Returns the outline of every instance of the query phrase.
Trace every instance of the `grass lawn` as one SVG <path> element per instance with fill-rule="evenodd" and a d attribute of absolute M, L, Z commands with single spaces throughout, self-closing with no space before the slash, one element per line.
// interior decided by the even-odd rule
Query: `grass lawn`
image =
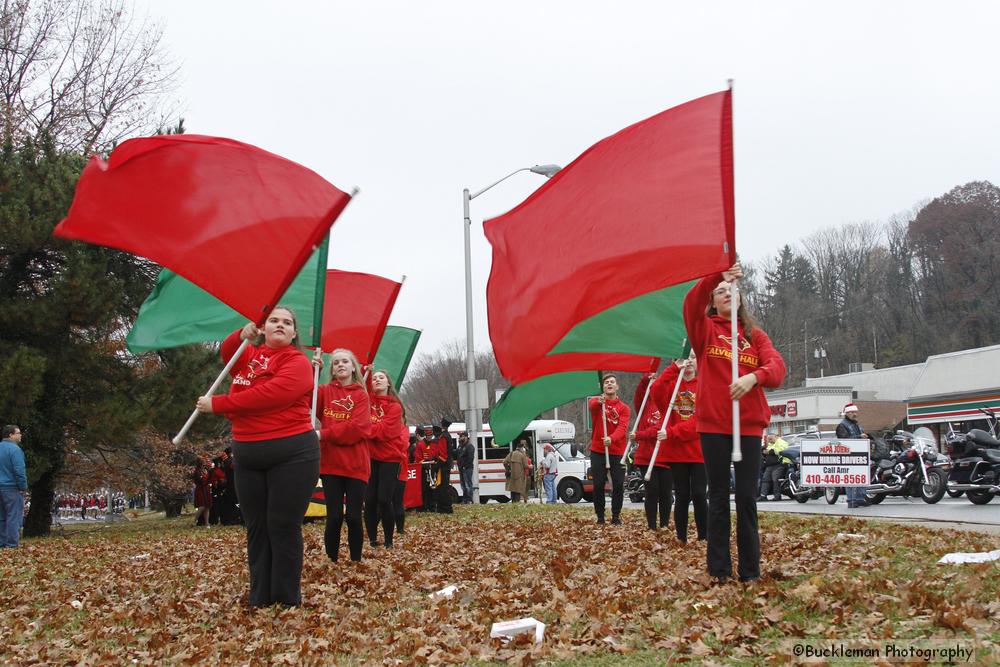
<path fill-rule="evenodd" d="M 44 539 L 23 541 L 21 549 L 0 551 L 0 664 L 392 664 L 447 663 L 600 665 L 687 662 L 706 664 L 791 664 L 795 642 L 820 647 L 851 641 L 857 646 L 980 647 L 971 664 L 1000 664 L 1000 564 L 936 565 L 945 552 L 1000 550 L 1000 536 L 870 522 L 852 518 L 760 514 L 764 577 L 754 584 L 713 585 L 704 572 L 704 543 L 678 544 L 671 531 L 647 532 L 641 512 L 625 511 L 625 526 L 594 526 L 592 512 L 576 506 L 492 505 L 457 507 L 453 516 L 407 515 L 407 531 L 392 550 L 366 548 L 362 563 L 347 562 L 345 533 L 340 563 L 330 563 L 323 552 L 323 523 L 307 525 L 302 608 L 250 610 L 244 605 L 248 586 L 242 527 L 194 529 L 191 515 L 169 520 L 153 515 L 100 528 L 97 522 Z M 532 616 L 548 624 L 544 642 L 535 646 L 523 638 L 508 645 L 488 638 L 492 622 Z M 427 594 L 452 583 L 460 587 L 454 598 L 431 601 Z"/>

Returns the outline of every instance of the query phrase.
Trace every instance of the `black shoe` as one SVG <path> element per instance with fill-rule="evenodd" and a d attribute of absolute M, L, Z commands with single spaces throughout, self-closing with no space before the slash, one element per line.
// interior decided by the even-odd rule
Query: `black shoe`
<path fill-rule="evenodd" d="M 758 576 L 739 577 L 739 581 L 742 583 L 752 583 L 758 581 L 760 577 Z"/>
<path fill-rule="evenodd" d="M 599 525 L 603 525 L 605 524 L 605 520 L 604 517 L 598 517 L 596 521 L 597 524 Z"/>
<path fill-rule="evenodd" d="M 370 545 L 373 549 L 378 547 L 379 545 L 377 541 L 370 541 L 369 543 Z"/>
<path fill-rule="evenodd" d="M 784 499 L 780 496 L 777 496 L 773 498 L 773 501 L 781 501 Z"/>
<path fill-rule="evenodd" d="M 712 576 L 711 585 L 725 585 L 728 581 L 729 578 L 728 575 L 722 575 L 718 576 Z"/>
<path fill-rule="evenodd" d="M 393 544 L 391 541 L 387 541 L 384 545 L 384 548 L 387 549 L 391 549 L 393 548 Z"/>
<path fill-rule="evenodd" d="M 623 523 L 622 522 L 620 518 L 621 517 L 615 516 L 611 519 L 611 524 L 614 525 L 620 525 Z"/>
<path fill-rule="evenodd" d="M 768 501 L 768 498 L 767 497 L 762 495 L 763 496 L 758 496 L 756 500 L 758 502 L 764 502 Z"/>

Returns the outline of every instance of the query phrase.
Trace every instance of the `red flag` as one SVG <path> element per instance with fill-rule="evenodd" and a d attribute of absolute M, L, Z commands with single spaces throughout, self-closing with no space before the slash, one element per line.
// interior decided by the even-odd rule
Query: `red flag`
<path fill-rule="evenodd" d="M 373 362 L 402 283 L 375 275 L 336 270 L 328 270 L 326 275 L 321 346 L 326 353 L 338 348 L 351 349 L 363 365 Z"/>
<path fill-rule="evenodd" d="M 55 229 L 53 235 L 116 248 L 147 258 L 183 276 L 252 321 L 262 322 L 351 198 L 314 172 L 296 163 L 250 145 L 228 139 L 195 135 L 170 135 L 128 140 L 114 150 L 108 161 L 91 157 L 80 178 L 69 214 Z"/>
<path fill-rule="evenodd" d="M 577 323 L 635 297 L 727 268 L 735 261 L 734 234 L 731 92 L 725 91 L 691 101 L 630 126 L 592 146 L 509 213 L 483 223 L 493 250 L 493 263 L 487 291 L 491 341 L 501 372 L 512 382 L 519 383 L 543 374 L 534 367 L 544 363 L 547 373 L 576 370 L 572 355 L 546 356 Z"/>

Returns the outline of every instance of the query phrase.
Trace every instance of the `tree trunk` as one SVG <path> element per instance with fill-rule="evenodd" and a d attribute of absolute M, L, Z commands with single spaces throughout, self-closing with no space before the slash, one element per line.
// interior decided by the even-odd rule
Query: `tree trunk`
<path fill-rule="evenodd" d="M 42 537 L 50 535 L 51 527 L 52 508 L 54 499 L 54 489 L 57 470 L 51 468 L 30 486 L 31 496 L 31 507 L 24 524 L 24 537 Z"/>

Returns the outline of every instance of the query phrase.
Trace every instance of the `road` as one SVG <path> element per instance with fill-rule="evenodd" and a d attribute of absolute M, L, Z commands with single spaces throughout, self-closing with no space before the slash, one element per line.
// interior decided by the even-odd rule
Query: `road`
<path fill-rule="evenodd" d="M 780 512 L 817 515 L 848 516 L 897 521 L 903 523 L 913 523 L 935 527 L 1000 534 L 1000 499 L 996 498 L 988 505 L 974 505 L 963 496 L 955 499 L 946 496 L 936 504 L 930 505 L 917 498 L 887 497 L 881 504 L 857 509 L 848 509 L 843 495 L 835 505 L 828 505 L 823 498 L 802 503 L 791 500 L 758 502 L 758 512 Z M 626 502 L 625 508 L 641 509 L 643 504 Z"/>

